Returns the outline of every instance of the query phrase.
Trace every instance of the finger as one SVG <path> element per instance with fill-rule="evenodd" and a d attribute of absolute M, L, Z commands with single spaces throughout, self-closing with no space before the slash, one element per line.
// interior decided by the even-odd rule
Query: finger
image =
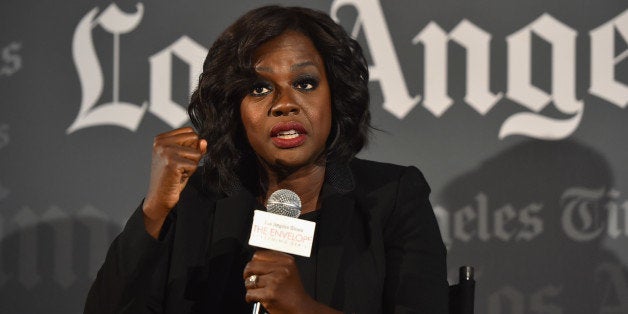
<path fill-rule="evenodd" d="M 204 139 L 200 139 L 199 142 L 199 149 L 201 153 L 201 155 L 204 155 L 207 151 L 207 146 L 208 144 L 206 140 Z"/>
<path fill-rule="evenodd" d="M 165 180 L 171 184 L 175 183 L 171 180 L 175 179 L 179 181 L 177 183 L 184 183 L 196 170 L 198 166 L 198 163 L 189 159 L 179 156 L 174 155 L 166 158 L 158 158 L 158 160 L 153 162 L 152 168 L 161 169 L 154 173 L 158 178 L 162 178 L 158 180 Z M 160 186 L 164 185 L 161 183 L 156 183 Z M 184 185 L 179 187 L 184 187 Z"/>
<path fill-rule="evenodd" d="M 245 267 L 243 273 L 243 278 L 246 278 L 254 274 L 259 275 L 268 274 L 272 272 L 280 271 L 285 274 L 287 269 L 296 269 L 296 264 L 293 256 L 288 254 L 271 250 L 258 250 L 254 253 L 250 262 Z"/>
<path fill-rule="evenodd" d="M 155 137 L 157 138 L 170 137 L 174 135 L 186 133 L 195 133 L 194 129 L 191 127 L 184 127 L 180 128 L 168 131 L 160 134 Z"/>
<path fill-rule="evenodd" d="M 159 136 L 155 137 L 154 144 L 159 144 L 166 145 L 171 143 L 175 143 L 180 145 L 194 147 L 198 146 L 199 137 L 197 133 L 191 132 L 187 132 L 185 133 L 180 133 L 174 134 L 167 136 Z"/>
<path fill-rule="evenodd" d="M 246 289 L 257 289 L 266 287 L 265 282 L 265 280 L 261 277 L 265 277 L 262 275 L 252 275 L 252 276 L 256 276 L 256 280 L 254 282 L 250 280 L 251 276 L 247 277 L 244 280 L 244 285 Z"/>
<path fill-rule="evenodd" d="M 203 150 L 206 150 L 207 144 L 206 140 L 199 140 L 198 135 L 194 133 L 185 133 L 179 134 L 169 137 L 161 138 L 155 138 L 153 145 L 153 150 L 158 150 L 163 147 L 174 146 L 184 148 L 184 147 L 196 151 L 201 154 L 204 154 Z M 203 141 L 206 144 L 202 144 Z"/>
<path fill-rule="evenodd" d="M 200 160 L 202 156 L 202 152 L 194 148 L 192 148 L 184 146 L 169 146 L 164 148 L 166 154 L 170 154 L 170 155 L 182 157 L 190 160 L 196 163 Z"/>
<path fill-rule="evenodd" d="M 270 261 L 278 263 L 294 263 L 294 258 L 292 255 L 285 253 L 272 250 L 257 250 L 253 255 L 251 260 L 260 261 Z"/>
<path fill-rule="evenodd" d="M 280 278 L 287 278 L 296 275 L 298 276 L 298 270 L 294 264 L 285 264 L 273 262 L 251 261 L 245 267 L 243 274 L 243 278 L 247 278 L 252 275 L 265 276 L 266 283 L 273 282 L 276 280 L 283 280 Z"/>
<path fill-rule="evenodd" d="M 167 146 L 161 146 L 155 147 L 153 154 L 153 164 L 162 164 L 166 166 L 170 166 L 171 169 L 173 165 L 176 165 L 176 161 L 175 157 L 185 158 L 190 161 L 194 164 L 197 165 L 200 160 L 202 156 L 200 152 L 194 149 L 182 146 L 177 146 L 174 144 Z"/>
<path fill-rule="evenodd" d="M 275 289 L 265 289 L 259 288 L 261 289 L 250 289 L 246 291 L 245 301 L 249 303 L 255 302 L 259 302 L 268 310 L 270 309 L 285 292 L 281 292 Z"/>
<path fill-rule="evenodd" d="M 170 160 L 168 166 L 182 174 L 184 177 L 189 177 L 197 169 L 198 163 L 186 158 L 179 156 L 173 156 Z"/>
<path fill-rule="evenodd" d="M 274 290 L 266 289 L 253 289 L 251 290 L 247 290 L 245 297 L 245 301 L 248 303 L 258 302 L 268 311 L 272 311 L 278 303 L 278 300 L 281 300 L 283 294 Z"/>
<path fill-rule="evenodd" d="M 243 277 L 245 280 L 252 275 L 256 275 L 260 276 L 271 273 L 276 265 L 274 263 L 268 262 L 254 261 L 250 261 L 245 267 L 243 271 Z"/>
<path fill-rule="evenodd" d="M 269 293 L 268 289 L 249 289 L 251 290 L 247 290 L 247 292 L 245 296 L 245 301 L 249 303 L 258 302 L 259 302 L 263 303 L 265 309 L 266 308 L 267 308 L 266 304 L 264 304 L 264 301 L 269 300 Z"/>
<path fill-rule="evenodd" d="M 199 150 L 200 143 L 200 139 L 198 135 L 199 134 L 193 133 L 193 135 L 190 135 L 190 133 L 184 133 L 180 135 L 176 135 L 176 136 L 180 136 L 182 137 L 180 143 L 180 145 L 188 147 Z"/>

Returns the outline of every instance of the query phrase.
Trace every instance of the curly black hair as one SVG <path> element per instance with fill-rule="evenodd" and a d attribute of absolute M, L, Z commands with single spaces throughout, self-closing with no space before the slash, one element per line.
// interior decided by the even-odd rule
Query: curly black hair
<path fill-rule="evenodd" d="M 247 140 L 240 117 L 240 102 L 250 91 L 257 77 L 253 67 L 255 50 L 266 42 L 288 31 L 297 31 L 310 38 L 324 61 L 331 94 L 332 105 L 332 129 L 326 145 L 326 162 L 348 162 L 366 145 L 370 126 L 368 75 L 368 66 L 358 43 L 354 40 L 324 12 L 298 7 L 265 6 L 248 12 L 226 29 L 212 45 L 205 60 L 197 89 L 192 94 L 188 111 L 190 118 L 200 137 L 209 141 L 208 150 L 204 158 L 204 179 L 221 192 L 228 191 L 239 182 L 239 172 L 251 172 L 249 167 L 258 167 L 257 159 Z"/>

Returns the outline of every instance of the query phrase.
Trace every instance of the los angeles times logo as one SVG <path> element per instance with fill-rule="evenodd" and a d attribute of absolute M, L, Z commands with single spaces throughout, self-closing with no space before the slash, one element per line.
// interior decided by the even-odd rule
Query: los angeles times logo
<path fill-rule="evenodd" d="M 0 77 L 7 76 L 5 77 L 11 76 L 17 72 L 22 68 L 22 59 L 19 53 L 22 47 L 21 43 L 13 42 L 3 48 L 2 49 L 0 55 Z"/>

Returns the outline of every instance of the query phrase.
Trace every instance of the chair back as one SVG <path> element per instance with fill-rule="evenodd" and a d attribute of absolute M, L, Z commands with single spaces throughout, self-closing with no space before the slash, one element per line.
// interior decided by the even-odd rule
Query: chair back
<path fill-rule="evenodd" d="M 449 286 L 449 314 L 474 314 L 474 308 L 475 283 L 474 274 L 474 268 L 470 266 L 462 266 L 459 270 L 459 284 Z"/>

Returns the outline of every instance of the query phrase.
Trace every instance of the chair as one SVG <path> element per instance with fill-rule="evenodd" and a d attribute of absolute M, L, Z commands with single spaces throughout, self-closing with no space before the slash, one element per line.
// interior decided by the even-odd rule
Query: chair
<path fill-rule="evenodd" d="M 475 291 L 474 268 L 470 266 L 462 266 L 459 270 L 459 284 L 449 286 L 449 314 L 474 314 L 474 297 Z"/>

